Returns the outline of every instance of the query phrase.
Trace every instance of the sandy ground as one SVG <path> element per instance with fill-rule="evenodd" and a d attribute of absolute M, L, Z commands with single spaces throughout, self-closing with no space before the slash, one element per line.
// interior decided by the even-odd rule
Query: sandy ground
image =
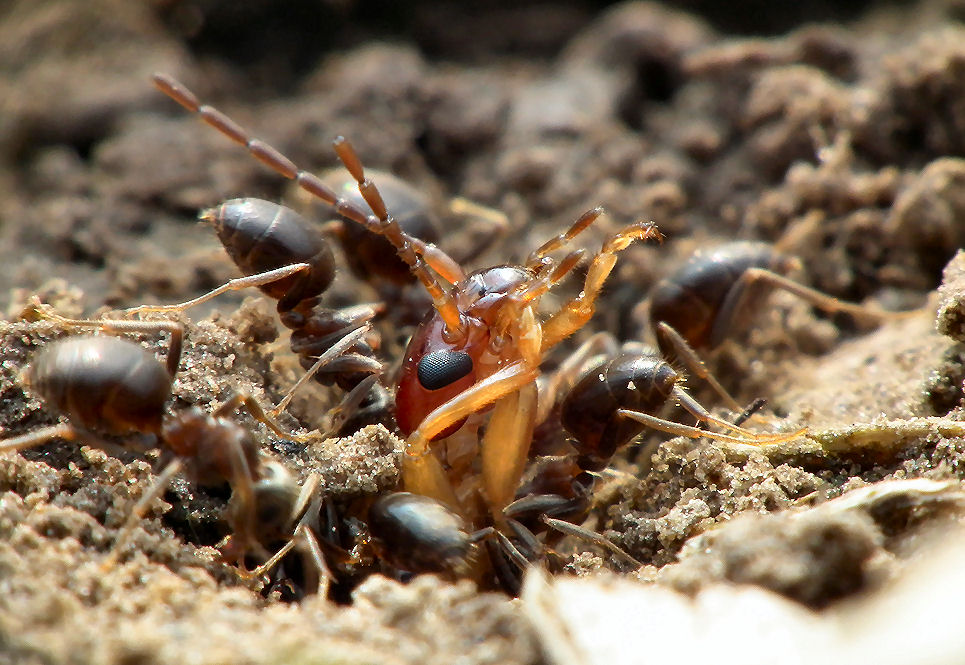
<path fill-rule="evenodd" d="M 137 529 L 120 565 L 100 569 L 133 502 L 153 481 L 154 455 L 119 454 L 57 442 L 0 459 L 0 663 L 593 663 L 712 657 L 731 662 L 799 662 L 879 653 L 883 662 L 961 662 L 951 606 L 965 582 L 954 569 L 963 504 L 965 327 L 965 235 L 965 35 L 959 2 L 871 5 L 854 14 L 786 15 L 773 11 L 752 25 L 753 3 L 739 3 L 734 16 L 688 14 L 649 2 L 608 6 L 506 4 L 484 13 L 430 1 L 365 22 L 353 3 L 296 3 L 286 18 L 274 16 L 271 3 L 73 1 L 12 2 L 0 9 L 0 264 L 0 437 L 26 432 L 59 420 L 17 377 L 39 348 L 72 332 L 50 322 L 20 320 L 34 294 L 67 316 L 89 316 L 141 303 L 182 301 L 238 275 L 210 228 L 195 223 L 198 210 L 239 195 L 279 200 L 319 217 L 306 198 L 156 91 L 148 77 L 167 70 L 307 168 L 322 170 L 337 164 L 330 143 L 337 133 L 351 138 L 367 166 L 392 171 L 425 192 L 445 224 L 439 244 L 471 268 L 515 262 L 596 204 L 610 212 L 584 238 L 588 248 L 625 223 L 653 219 L 668 238 L 661 246 L 636 246 L 623 253 L 592 323 L 546 362 L 552 368 L 588 334 L 606 329 L 623 340 L 648 340 L 648 290 L 696 250 L 735 239 L 771 241 L 803 261 L 802 281 L 839 298 L 918 312 L 875 328 L 824 315 L 789 294 L 775 293 L 707 361 L 740 400 L 768 399 L 763 429 L 808 430 L 807 436 L 760 448 L 655 436 L 621 452 L 598 484 L 589 523 L 645 564 L 637 570 L 581 542 L 562 542 L 563 576 L 532 575 L 520 600 L 423 575 L 405 585 L 368 570 L 339 585 L 334 598 L 284 603 L 222 562 L 213 546 L 225 535 L 226 491 L 203 491 L 179 479 Z M 236 389 L 275 404 L 300 374 L 269 301 L 249 293 L 228 295 L 184 315 L 187 344 L 170 409 L 212 409 Z M 328 496 L 345 512 L 395 487 L 401 445 L 391 415 L 353 437 L 292 445 L 242 416 L 264 449 L 302 477 L 316 471 Z M 352 274 L 337 250 L 338 276 L 325 304 L 388 303 L 378 321 L 384 361 L 392 367 L 423 306 L 416 287 L 400 292 Z M 314 385 L 298 396 L 282 423 L 292 430 L 320 428 L 339 393 Z M 510 230 L 480 251 L 489 227 L 455 222 L 446 206 L 457 195 L 505 212 Z M 694 382 L 694 395 L 714 406 L 714 396 Z M 165 345 L 149 334 L 138 338 L 151 350 Z M 577 289 L 568 283 L 546 308 Z M 758 634 L 753 646 L 732 636 Z M 928 627 L 912 620 L 929 610 Z"/>

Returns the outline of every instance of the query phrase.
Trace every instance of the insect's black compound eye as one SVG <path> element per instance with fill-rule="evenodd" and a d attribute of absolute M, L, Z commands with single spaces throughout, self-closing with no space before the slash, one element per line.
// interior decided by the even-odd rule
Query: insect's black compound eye
<path fill-rule="evenodd" d="M 469 374 L 473 368 L 472 358 L 465 352 L 461 351 L 439 350 L 424 355 L 418 364 L 417 373 L 419 382 L 425 390 L 437 390 L 448 386 Z"/>

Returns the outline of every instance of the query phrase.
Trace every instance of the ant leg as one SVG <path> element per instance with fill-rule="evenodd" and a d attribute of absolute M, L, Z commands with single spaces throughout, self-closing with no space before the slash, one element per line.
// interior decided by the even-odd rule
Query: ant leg
<path fill-rule="evenodd" d="M 237 441 L 233 440 L 230 459 L 231 467 L 229 482 L 232 490 L 229 505 L 236 502 L 237 509 L 232 515 L 230 520 L 234 542 L 238 544 L 236 562 L 243 570 L 244 558 L 252 544 L 259 544 L 254 536 L 255 530 L 256 507 L 254 486 L 255 480 L 242 448 Z"/>
<path fill-rule="evenodd" d="M 488 554 L 488 563 L 499 586 L 510 594 L 518 595 L 522 585 L 522 580 L 526 571 L 533 567 L 533 563 L 526 557 L 506 535 L 496 530 L 493 537 L 485 543 Z"/>
<path fill-rule="evenodd" d="M 756 433 L 716 417 L 711 414 L 691 396 L 678 386 L 674 386 L 673 395 L 679 405 L 700 421 L 712 423 L 730 431 L 735 432 L 745 437 L 750 441 L 755 441 L 761 443 L 773 443 L 775 437 L 779 440 L 789 440 L 784 434 L 764 434 Z M 794 437 L 807 431 L 806 427 L 790 438 Z"/>
<path fill-rule="evenodd" d="M 569 499 L 557 494 L 531 494 L 511 502 L 504 510 L 504 516 L 515 519 L 528 516 L 540 516 L 544 514 L 556 514 L 568 511 L 572 506 L 575 499 Z"/>
<path fill-rule="evenodd" d="M 559 311 L 549 317 L 543 324 L 542 354 L 543 354 L 562 340 L 581 328 L 592 316 L 595 310 L 595 302 L 616 261 L 616 253 L 625 249 L 635 240 L 662 240 L 662 235 L 653 223 L 638 222 L 625 228 L 607 239 L 600 251 L 594 258 L 589 267 L 582 292 L 561 307 Z"/>
<path fill-rule="evenodd" d="M 469 536 L 470 540 L 475 543 L 495 538 L 506 555 L 520 570 L 525 570 L 533 564 L 508 537 L 502 532 L 490 526 L 475 532 Z M 539 542 L 530 530 L 526 529 L 530 536 L 539 548 Z M 520 527 L 525 528 L 520 523 Z"/>
<path fill-rule="evenodd" d="M 517 546 L 517 550 L 523 553 L 525 560 L 531 565 L 536 562 L 541 561 L 544 557 L 545 549 L 542 543 L 531 530 L 518 521 L 513 519 L 507 519 L 506 524 L 510 528 L 520 544 L 521 548 Z"/>
<path fill-rule="evenodd" d="M 292 523 L 304 521 L 310 504 L 317 495 L 321 481 L 321 478 L 318 473 L 312 472 L 302 486 L 292 508 L 291 519 Z"/>
<path fill-rule="evenodd" d="M 500 399 L 495 403 L 481 447 L 482 484 L 484 495 L 497 526 L 503 520 L 503 508 L 512 501 L 526 465 L 536 417 L 538 395 L 535 380 Z"/>
<path fill-rule="evenodd" d="M 734 320 L 738 317 L 748 301 L 752 285 L 759 284 L 782 289 L 795 295 L 821 310 L 830 313 L 846 313 L 857 321 L 877 325 L 889 319 L 901 319 L 918 314 L 921 310 L 912 310 L 896 312 L 869 306 L 846 302 L 771 271 L 759 268 L 751 268 L 744 273 L 729 291 L 713 326 L 710 341 L 712 347 L 720 344 L 726 336 Z"/>
<path fill-rule="evenodd" d="M 310 557 L 318 576 L 316 591 L 317 595 L 323 598 L 327 597 L 331 583 L 334 577 L 326 562 L 326 560 L 316 537 L 310 528 L 303 524 L 296 529 L 296 536 L 301 535 L 308 548 Z"/>
<path fill-rule="evenodd" d="M 614 543 L 610 539 L 599 533 L 565 521 L 542 515 L 540 519 L 544 524 L 564 534 L 576 537 L 604 548 L 612 554 L 625 561 L 636 568 L 640 568 L 644 565 Z"/>
<path fill-rule="evenodd" d="M 220 406 L 211 414 L 217 418 L 223 418 L 243 406 L 250 416 L 265 426 L 276 435 L 284 439 L 302 442 L 303 438 L 284 429 L 267 413 L 256 399 L 247 393 L 235 392 Z"/>
<path fill-rule="evenodd" d="M 508 537 L 500 531 L 496 530 L 494 533 L 499 545 L 507 555 L 510 560 L 521 570 L 525 570 L 532 565 L 532 561 L 524 555 Z"/>
<path fill-rule="evenodd" d="M 286 556 L 296 547 L 296 537 L 292 537 L 274 554 L 262 564 L 252 570 L 243 572 L 242 576 L 246 579 L 256 579 L 268 573 Z"/>
<path fill-rule="evenodd" d="M 256 568 L 250 571 L 242 572 L 242 576 L 247 579 L 256 579 L 267 573 L 296 546 L 298 540 L 299 528 L 303 526 L 310 528 L 309 523 L 318 512 L 318 505 L 315 501 L 318 494 L 320 476 L 316 473 L 312 473 L 300 488 L 298 495 L 293 502 L 284 523 L 281 527 L 282 531 L 291 531 L 291 535 L 287 537 L 285 545 L 277 552 Z M 234 552 L 239 549 L 239 545 L 235 543 L 231 546 L 230 551 Z M 271 466 L 285 467 L 277 463 L 271 463 Z M 242 553 L 247 545 L 241 545 Z M 262 547 L 262 551 L 267 557 L 267 553 Z"/>
<path fill-rule="evenodd" d="M 164 493 L 173 478 L 181 470 L 182 464 L 181 459 L 173 459 L 161 472 L 153 485 L 135 504 L 121 529 L 107 558 L 101 565 L 101 570 L 106 572 L 112 568 L 120 557 L 134 529 L 143 518 L 152 503 Z"/>
<path fill-rule="evenodd" d="M 44 428 L 0 441 L 0 455 L 6 452 L 22 450 L 41 445 L 53 439 L 62 439 L 66 441 L 76 441 L 78 432 L 69 423 L 62 423 L 57 425 Z"/>
<path fill-rule="evenodd" d="M 297 546 L 300 537 L 308 548 L 310 557 L 318 574 L 317 593 L 326 597 L 333 576 L 313 530 L 305 521 L 307 515 L 303 515 L 294 530 L 292 536 L 282 548 L 259 566 L 244 576 L 256 579 L 266 574 Z M 308 509 L 317 490 L 320 479 L 317 474 L 313 473 L 302 487 L 292 512 L 293 517 L 297 517 Z"/>
<path fill-rule="evenodd" d="M 50 306 L 42 303 L 35 297 L 30 300 L 36 316 L 56 322 L 64 327 L 73 328 L 87 328 L 100 329 L 108 333 L 141 333 L 154 334 L 167 331 L 170 335 L 170 339 L 166 362 L 168 372 L 172 377 L 176 374 L 179 364 L 183 346 L 184 327 L 181 323 L 173 321 L 138 321 L 102 319 L 69 319 L 54 313 Z"/>
<path fill-rule="evenodd" d="M 448 208 L 450 214 L 458 218 L 462 223 L 482 222 L 484 226 L 480 230 L 485 232 L 483 240 L 473 248 L 474 255 L 478 255 L 489 249 L 496 240 L 504 236 L 509 229 L 509 220 L 506 214 L 500 211 L 462 197 L 454 197 L 449 201 Z"/>
<path fill-rule="evenodd" d="M 327 412 L 325 417 L 326 423 L 322 436 L 326 438 L 337 435 L 348 420 L 358 412 L 364 400 L 369 396 L 379 379 L 379 375 L 373 374 L 365 378 L 350 391 L 344 395 L 341 401 Z"/>
<path fill-rule="evenodd" d="M 274 282 L 311 268 L 308 263 L 298 263 L 253 275 L 234 279 L 198 297 L 181 303 L 165 305 L 143 305 L 123 310 L 123 313 L 131 315 L 149 312 L 169 312 L 182 311 L 208 301 L 226 292 L 260 286 Z"/>
<path fill-rule="evenodd" d="M 460 196 L 450 199 L 448 206 L 449 212 L 458 217 L 474 220 L 482 220 L 486 222 L 491 230 L 490 237 L 494 239 L 510 230 L 508 216 L 503 212 Z"/>
<path fill-rule="evenodd" d="M 431 412 L 422 423 L 406 440 L 406 451 L 402 458 L 401 467 L 403 483 L 407 491 L 432 497 L 446 504 L 458 512 L 460 504 L 456 499 L 451 485 L 438 459 L 429 451 L 429 441 L 455 423 L 534 382 L 539 372 L 538 368 L 520 361 L 511 364 L 479 382 Z"/>
<path fill-rule="evenodd" d="M 740 414 L 743 408 L 719 382 L 715 375 L 708 369 L 698 354 L 674 328 L 665 322 L 661 322 L 656 326 L 657 333 L 666 344 L 668 348 L 672 347 L 677 356 L 684 364 L 692 375 L 706 381 L 723 400 L 729 409 Z"/>
<path fill-rule="evenodd" d="M 792 433 L 777 435 L 764 441 L 756 439 L 741 438 L 685 425 L 666 420 L 641 412 L 624 409 L 618 409 L 617 414 L 634 420 L 654 429 L 678 436 L 682 436 L 694 439 L 704 438 L 704 437 L 728 443 L 754 446 L 758 445 L 782 443 L 791 440 L 806 433 L 806 428 Z"/>
<path fill-rule="evenodd" d="M 279 404 L 270 411 L 271 416 L 276 417 L 285 410 L 292 399 L 296 391 L 314 376 L 321 368 L 340 356 L 351 348 L 366 334 L 371 330 L 371 325 L 365 324 L 346 333 L 340 340 L 319 356 L 315 363 L 289 390 Z"/>

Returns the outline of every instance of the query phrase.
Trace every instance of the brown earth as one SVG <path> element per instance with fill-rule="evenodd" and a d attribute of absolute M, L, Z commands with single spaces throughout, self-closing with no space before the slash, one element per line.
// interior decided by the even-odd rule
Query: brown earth
<path fill-rule="evenodd" d="M 198 210 L 236 196 L 260 196 L 310 210 L 302 195 L 151 87 L 150 73 L 167 70 L 308 169 L 334 167 L 333 136 L 349 136 L 368 166 L 392 171 L 430 195 L 443 217 L 448 197 L 463 196 L 506 213 L 511 230 L 480 254 L 485 229 L 448 224 L 439 244 L 472 268 L 517 261 L 595 204 L 610 214 L 585 235 L 595 248 L 607 232 L 640 218 L 656 221 L 668 239 L 660 246 L 636 246 L 623 253 L 594 319 L 579 336 L 606 329 L 622 339 L 649 340 L 646 293 L 697 249 L 737 238 L 771 241 L 803 260 L 801 280 L 834 296 L 919 312 L 872 330 L 778 292 L 708 361 L 740 400 L 767 397 L 766 421 L 751 426 L 809 433 L 784 444 L 755 448 L 661 436 L 622 452 L 600 482 L 590 523 L 645 564 L 636 571 L 580 542 L 562 543 L 568 572 L 606 586 L 608 569 L 634 588 L 676 590 L 694 598 L 721 583 L 763 588 L 828 621 L 850 621 L 882 603 L 889 585 L 936 546 L 930 535 L 960 528 L 965 455 L 962 403 L 965 364 L 965 257 L 954 259 L 965 232 L 965 31 L 959 2 L 866 5 L 847 15 L 824 3 L 804 3 L 813 13 L 757 12 L 758 2 L 732 3 L 735 15 L 693 14 L 646 2 L 609 6 L 504 3 L 487 12 L 427 1 L 365 21 L 353 2 L 295 3 L 282 18 L 272 2 L 15 1 L 0 9 L 0 300 L 8 320 L 1 322 L 0 437 L 25 432 L 58 420 L 17 378 L 36 350 L 69 332 L 52 323 L 17 320 L 34 294 L 67 316 L 95 315 L 114 308 L 187 299 L 238 275 L 210 229 L 195 223 Z M 134 499 L 152 484 L 151 456 L 120 456 L 55 442 L 0 460 L 0 663 L 597 662 L 584 653 L 561 654 L 539 613 L 546 591 L 516 601 L 424 575 L 404 585 L 376 574 L 341 591 L 341 605 L 314 596 L 290 605 L 264 596 L 211 548 L 224 534 L 225 494 L 201 492 L 180 480 L 138 529 L 123 562 L 107 573 L 99 569 Z M 278 333 L 272 305 L 260 296 L 230 294 L 185 315 L 188 341 L 171 409 L 193 404 L 209 410 L 235 389 L 276 403 L 301 372 Z M 268 451 L 301 475 L 319 472 L 326 492 L 343 506 L 394 487 L 401 441 L 381 427 L 297 449 L 244 419 Z M 380 321 L 385 362 L 397 364 L 419 304 L 418 293 L 389 296 L 342 267 L 325 303 L 337 306 L 387 299 Z M 320 427 L 338 395 L 317 385 L 299 395 L 282 424 L 293 429 Z M 917 478 L 931 486 L 887 484 Z M 579 339 L 547 362 L 558 363 Z"/>

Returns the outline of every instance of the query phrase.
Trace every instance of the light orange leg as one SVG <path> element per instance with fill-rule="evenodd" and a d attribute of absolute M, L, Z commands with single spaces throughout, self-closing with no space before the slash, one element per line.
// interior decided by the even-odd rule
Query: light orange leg
<path fill-rule="evenodd" d="M 557 264 L 548 254 L 564 247 L 580 234 L 591 226 L 605 211 L 601 206 L 586 212 L 564 232 L 546 242 L 530 254 L 526 260 L 525 267 L 535 272 L 538 276 L 531 281 L 516 288 L 513 297 L 523 304 L 536 300 L 557 283 L 577 265 L 584 254 L 584 250 L 576 250 L 565 257 Z"/>
<path fill-rule="evenodd" d="M 548 254 L 563 247 L 592 225 L 604 212 L 603 207 L 596 207 L 584 213 L 564 232 L 546 242 L 530 254 L 525 264 L 527 268 L 534 270 L 539 268 Z"/>
<path fill-rule="evenodd" d="M 627 227 L 609 238 L 590 264 L 582 292 L 563 306 L 560 310 L 545 321 L 542 327 L 542 348 L 543 354 L 561 341 L 581 328 L 592 316 L 595 310 L 595 303 L 604 284 L 616 262 L 616 253 L 625 249 L 635 240 L 659 240 L 663 238 L 654 224 L 640 222 Z"/>
<path fill-rule="evenodd" d="M 450 285 L 462 282 L 466 277 L 465 272 L 457 262 L 440 248 L 431 243 L 427 243 L 419 239 L 409 236 L 409 241 L 412 245 L 414 250 L 419 254 L 427 265 L 431 268 Z"/>
<path fill-rule="evenodd" d="M 408 491 L 429 496 L 457 509 L 459 505 L 452 488 L 439 461 L 429 450 L 429 442 L 436 436 L 459 421 L 533 382 L 539 374 L 538 369 L 523 362 L 517 362 L 506 367 L 483 380 L 432 411 L 406 441 L 406 452 L 402 460 L 402 475 L 404 487 Z"/>
<path fill-rule="evenodd" d="M 584 250 L 577 250 L 572 252 L 557 263 L 548 259 L 535 278 L 517 287 L 512 294 L 512 298 L 521 304 L 528 304 L 540 298 L 579 264 L 585 254 Z"/>
<path fill-rule="evenodd" d="M 135 528 L 150 507 L 154 500 L 161 496 L 168 486 L 176 473 L 181 469 L 182 463 L 180 459 L 175 459 L 168 464 L 159 475 L 154 483 L 142 497 L 138 500 L 121 529 L 108 557 L 101 565 L 101 571 L 107 571 L 114 566 L 121 554 Z"/>
<path fill-rule="evenodd" d="M 274 282 L 310 268 L 308 263 L 297 263 L 291 265 L 245 277 L 233 279 L 218 287 L 198 297 L 181 303 L 165 305 L 143 305 L 123 310 L 126 315 L 138 314 L 148 312 L 176 312 L 185 310 L 208 301 L 226 292 L 260 286 Z"/>
<path fill-rule="evenodd" d="M 492 514 L 498 525 L 503 517 L 503 509 L 513 500 L 526 464 L 535 424 L 538 398 L 538 392 L 534 381 L 496 401 L 481 447 L 483 490 Z"/>

